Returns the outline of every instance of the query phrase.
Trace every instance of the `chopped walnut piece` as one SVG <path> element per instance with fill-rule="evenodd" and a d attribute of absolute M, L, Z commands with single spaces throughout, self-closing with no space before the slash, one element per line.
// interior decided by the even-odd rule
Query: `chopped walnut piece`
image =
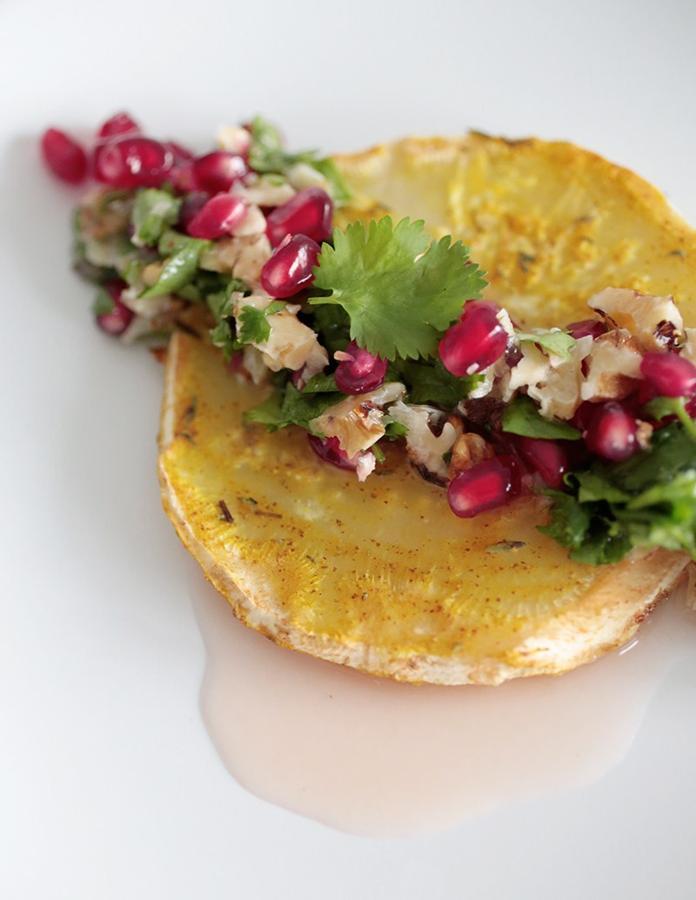
<path fill-rule="evenodd" d="M 624 399 L 634 388 L 636 379 L 640 378 L 641 353 L 636 340 L 624 329 L 615 329 L 596 339 L 587 360 L 588 371 L 581 388 L 581 399 L 593 401 L 608 399 Z"/>
<path fill-rule="evenodd" d="M 638 444 L 641 449 L 646 449 L 649 447 L 651 438 L 654 430 L 653 426 L 649 423 L 638 419 L 637 424 L 636 437 Z"/>
<path fill-rule="evenodd" d="M 672 298 L 647 295 L 634 290 L 614 288 L 607 288 L 592 297 L 589 301 L 589 306 L 607 316 L 619 327 L 627 330 L 643 350 L 658 350 L 674 349 L 681 341 L 683 326 L 682 316 Z"/>
<path fill-rule="evenodd" d="M 494 454 L 493 448 L 479 435 L 475 433 L 464 433 L 458 437 L 452 449 L 448 472 L 448 478 L 452 478 L 459 472 L 467 470 L 485 459 L 492 458 Z"/>

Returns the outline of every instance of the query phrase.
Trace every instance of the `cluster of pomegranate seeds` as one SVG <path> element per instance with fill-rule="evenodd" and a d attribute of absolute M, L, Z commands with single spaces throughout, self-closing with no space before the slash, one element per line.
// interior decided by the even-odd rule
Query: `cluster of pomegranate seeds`
<path fill-rule="evenodd" d="M 521 457 L 530 468 L 537 472 L 546 485 L 554 489 L 561 489 L 563 485 L 563 478 L 569 467 L 568 452 L 558 441 L 526 437 L 518 437 L 517 442 L 517 449 Z"/>
<path fill-rule="evenodd" d="M 513 478 L 511 470 L 497 457 L 479 463 L 455 476 L 448 486 L 448 501 L 451 509 L 458 517 L 471 518 L 483 512 L 506 504 L 512 495 L 513 487 Z"/>
<path fill-rule="evenodd" d="M 216 150 L 196 158 L 192 161 L 192 172 L 194 183 L 198 189 L 212 194 L 228 191 L 234 183 L 240 180 L 249 172 L 244 157 L 221 150 Z"/>
<path fill-rule="evenodd" d="M 658 352 L 650 352 L 645 354 L 641 362 L 641 373 L 648 385 L 652 388 L 656 395 L 671 397 L 683 397 L 688 398 L 696 394 L 696 367 L 686 358 L 671 352 L 662 353 Z"/>
<path fill-rule="evenodd" d="M 134 317 L 134 313 L 121 301 L 121 294 L 126 285 L 122 282 L 111 282 L 105 285 L 105 289 L 109 294 L 113 303 L 113 308 L 111 311 L 97 315 L 96 318 L 97 325 L 104 331 L 110 335 L 115 336 L 119 336 L 124 333 L 130 324 Z"/>
<path fill-rule="evenodd" d="M 478 373 L 492 365 L 505 353 L 508 342 L 508 335 L 497 317 L 499 309 L 494 303 L 475 300 L 467 303 L 460 320 L 449 328 L 441 340 L 439 346 L 439 355 L 446 369 L 457 377 Z"/>
<path fill-rule="evenodd" d="M 585 434 L 585 443 L 590 452 L 606 460 L 616 462 L 625 460 L 634 454 L 639 447 L 637 437 L 637 422 L 635 417 L 621 404 L 615 401 L 608 401 L 597 406 L 590 419 Z"/>
<path fill-rule="evenodd" d="M 141 130 L 137 122 L 126 112 L 121 111 L 115 114 L 103 123 L 97 133 L 97 137 L 102 140 L 131 133 L 139 133 Z"/>
<path fill-rule="evenodd" d="M 63 131 L 54 128 L 50 128 L 44 132 L 41 141 L 41 148 L 44 161 L 53 174 L 64 182 L 75 185 L 79 184 L 86 178 L 88 167 L 87 155 L 81 145 Z"/>
<path fill-rule="evenodd" d="M 320 459 L 341 469 L 354 470 L 355 466 L 346 453 L 341 447 L 337 437 L 321 438 L 308 433 L 308 439 L 310 446 Z"/>
<path fill-rule="evenodd" d="M 159 187 L 167 180 L 174 165 L 174 155 L 163 143 L 147 137 L 126 135 L 100 144 L 94 150 L 94 172 L 96 179 L 113 187 L 128 189 L 143 187 Z"/>
<path fill-rule="evenodd" d="M 341 392 L 351 395 L 364 393 L 375 389 L 383 383 L 386 375 L 388 362 L 359 347 L 353 340 L 343 352 L 335 357 L 340 359 L 335 374 L 336 385 Z"/>
<path fill-rule="evenodd" d="M 262 268 L 260 281 L 263 288 L 270 297 L 283 299 L 293 296 L 311 283 L 313 279 L 313 270 L 316 265 L 320 250 L 319 245 L 309 237 L 301 234 L 288 239 L 278 247 Z"/>
<path fill-rule="evenodd" d="M 241 198 L 225 192 L 216 195 L 206 200 L 196 213 L 191 217 L 186 226 L 187 233 L 194 237 L 210 240 L 214 240 L 230 234 L 243 222 L 247 213 L 247 206 Z"/>
<path fill-rule="evenodd" d="M 307 236 L 319 244 L 330 239 L 332 233 L 333 203 L 329 195 L 322 189 L 315 186 L 300 191 L 284 204 L 274 209 L 267 217 L 267 235 L 272 246 L 277 247 L 288 235 L 292 236 L 300 234 Z"/>

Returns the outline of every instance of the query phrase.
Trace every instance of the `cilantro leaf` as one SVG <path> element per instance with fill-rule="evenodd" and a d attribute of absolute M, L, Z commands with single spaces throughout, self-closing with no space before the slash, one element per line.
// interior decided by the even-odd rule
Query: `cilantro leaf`
<path fill-rule="evenodd" d="M 233 327 L 231 323 L 228 319 L 222 319 L 209 333 L 212 344 L 222 350 L 225 360 L 229 362 L 234 352 L 240 349 L 241 345 L 236 339 Z"/>
<path fill-rule="evenodd" d="M 105 288 L 100 288 L 95 297 L 92 306 L 92 311 L 95 316 L 105 315 L 110 313 L 113 311 L 115 304 L 112 298 Z"/>
<path fill-rule="evenodd" d="M 401 381 L 406 385 L 410 402 L 417 403 L 433 404 L 451 409 L 464 399 L 481 380 L 482 376 L 478 375 L 459 377 L 454 376 L 447 370 L 439 359 L 418 361 L 413 360 L 399 361 L 393 366 L 392 379 Z"/>
<path fill-rule="evenodd" d="M 260 173 L 273 172 L 282 172 L 286 165 L 286 154 L 283 149 L 283 141 L 280 131 L 270 122 L 260 116 L 255 116 L 250 125 L 251 139 L 251 144 L 249 152 L 249 163 L 252 169 Z"/>
<path fill-rule="evenodd" d="M 683 397 L 656 397 L 645 405 L 644 409 L 647 414 L 656 420 L 660 420 L 668 416 L 673 415 L 677 417 L 690 437 L 696 441 L 696 424 L 689 414 L 686 409 L 686 403 Z"/>
<path fill-rule="evenodd" d="M 247 421 L 264 425 L 272 431 L 292 425 L 297 425 L 309 431 L 309 422 L 320 415 L 330 406 L 340 401 L 345 396 L 339 393 L 320 393 L 306 394 L 297 390 L 291 382 L 287 382 L 283 392 L 276 391 L 263 403 L 247 412 L 244 417 Z"/>
<path fill-rule="evenodd" d="M 238 338 L 241 343 L 264 343 L 270 337 L 271 329 L 267 320 L 269 316 L 276 314 L 285 308 L 285 304 L 281 301 L 272 301 L 264 311 L 248 305 L 243 307 L 239 315 L 239 325 Z"/>
<path fill-rule="evenodd" d="M 582 436 L 579 430 L 562 421 L 544 418 L 531 398 L 524 396 L 517 396 L 505 408 L 502 419 L 502 430 L 509 433 L 533 438 L 550 439 L 578 440 Z"/>
<path fill-rule="evenodd" d="M 334 229 L 334 247 L 324 243 L 315 272 L 314 286 L 331 292 L 326 296 L 315 296 L 308 301 L 313 305 L 337 304 L 343 307 L 350 317 L 350 335 L 362 347 L 386 359 L 426 357 L 434 353 L 441 333 L 459 316 L 466 301 L 479 296 L 485 282 L 479 269 L 469 261 L 467 249 L 459 242 L 452 244 L 450 235 L 431 243 L 424 230 L 423 222 L 404 219 L 394 226 L 389 216 L 377 221 L 371 221 L 367 230 L 361 221 L 350 224 L 345 231 Z"/>
<path fill-rule="evenodd" d="M 147 246 L 157 244 L 166 229 L 177 221 L 182 201 L 166 192 L 153 188 L 139 190 L 136 195 L 131 215 L 133 229 L 132 242 L 137 246 Z"/>
<path fill-rule="evenodd" d="M 549 354 L 557 356 L 564 360 L 570 359 L 571 353 L 577 341 L 568 333 L 558 329 L 539 333 L 516 331 L 515 335 L 520 342 L 531 342 L 538 345 Z"/>
<path fill-rule="evenodd" d="M 552 499 L 549 523 L 540 529 L 570 549 L 570 557 L 593 565 L 619 561 L 634 547 L 658 547 L 687 552 L 696 560 L 696 453 L 693 440 L 681 423 L 676 422 L 656 431 L 650 447 L 624 462 L 616 464 L 595 464 L 588 470 L 565 476 L 571 493 L 548 492 Z"/>
<path fill-rule="evenodd" d="M 145 298 L 156 297 L 175 292 L 192 280 L 197 270 L 200 257 L 203 252 L 209 245 L 209 241 L 186 237 L 177 250 L 166 260 L 158 281 L 140 295 Z"/>
<path fill-rule="evenodd" d="M 324 306 L 317 306 L 310 310 L 313 315 L 313 328 L 318 333 L 320 342 L 329 352 L 332 356 L 336 351 L 345 349 L 350 339 L 350 320 L 347 313 L 340 305 L 326 305 Z"/>
<path fill-rule="evenodd" d="M 302 389 L 302 392 L 306 394 L 315 393 L 338 392 L 335 380 L 335 376 L 332 374 L 319 373 L 311 378 Z"/>

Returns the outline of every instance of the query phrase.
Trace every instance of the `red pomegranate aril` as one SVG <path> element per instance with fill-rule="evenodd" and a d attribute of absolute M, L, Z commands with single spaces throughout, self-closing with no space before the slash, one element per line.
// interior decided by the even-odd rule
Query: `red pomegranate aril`
<path fill-rule="evenodd" d="M 686 411 L 691 418 L 696 418 L 696 395 L 693 399 L 686 404 Z"/>
<path fill-rule="evenodd" d="M 509 336 L 497 318 L 498 308 L 495 304 L 485 301 L 469 301 L 466 305 L 459 321 L 450 327 L 441 340 L 439 346 L 439 355 L 446 369 L 457 377 L 478 373 L 494 363 L 505 353 Z"/>
<path fill-rule="evenodd" d="M 340 443 L 337 437 L 331 437 L 322 439 L 314 435 L 308 434 L 308 440 L 311 447 L 320 459 L 342 469 L 355 470 L 355 465 L 340 446 Z"/>
<path fill-rule="evenodd" d="M 94 169 L 97 180 L 115 187 L 127 189 L 141 187 L 157 187 L 167 180 L 173 165 L 173 154 L 162 143 L 149 138 L 124 136 L 98 145 L 94 153 Z"/>
<path fill-rule="evenodd" d="M 195 237 L 209 240 L 213 240 L 232 233 L 243 221 L 247 213 L 247 207 L 243 199 L 228 193 L 219 193 L 208 200 L 191 219 L 186 228 L 188 234 Z"/>
<path fill-rule="evenodd" d="M 194 154 L 189 150 L 177 142 L 171 141 L 164 142 L 165 147 L 170 150 L 173 156 L 174 164 L 176 166 L 194 160 Z"/>
<path fill-rule="evenodd" d="M 43 134 L 41 140 L 42 156 L 47 166 L 56 177 L 69 184 L 77 185 L 85 179 L 88 167 L 87 155 L 79 143 L 59 129 L 49 128 Z"/>
<path fill-rule="evenodd" d="M 97 134 L 98 139 L 102 140 L 121 135 L 136 133 L 140 132 L 140 125 L 126 112 L 122 111 L 113 115 L 102 124 Z"/>
<path fill-rule="evenodd" d="M 125 284 L 118 282 L 113 282 L 105 285 L 105 288 L 109 294 L 113 302 L 113 307 L 111 311 L 97 315 L 96 320 L 98 326 L 109 335 L 116 336 L 123 334 L 130 324 L 134 317 L 134 313 L 121 300 L 121 294 Z"/>
<path fill-rule="evenodd" d="M 388 365 L 387 361 L 360 347 L 352 340 L 344 351 L 336 370 L 335 375 L 336 384 L 339 390 L 347 394 L 358 394 L 373 390 L 380 386 L 384 381 Z"/>
<path fill-rule="evenodd" d="M 221 150 L 216 150 L 194 159 L 192 164 L 195 183 L 197 188 L 212 194 L 229 190 L 232 185 L 246 175 L 248 170 L 245 161 L 241 156 L 229 153 Z"/>
<path fill-rule="evenodd" d="M 278 246 L 287 235 L 303 234 L 319 243 L 328 240 L 332 233 L 333 203 L 329 195 L 322 188 L 311 187 L 298 192 L 284 204 L 274 209 L 267 218 L 267 235 L 272 246 Z"/>
<path fill-rule="evenodd" d="M 511 474 L 508 468 L 495 458 L 478 463 L 469 469 L 458 474 L 448 485 L 448 502 L 453 513 L 460 517 L 472 518 L 482 512 L 504 505 L 510 499 L 512 487 Z"/>
<path fill-rule="evenodd" d="M 277 298 L 285 298 L 293 296 L 311 283 L 313 279 L 313 269 L 316 264 L 320 249 L 318 244 L 304 235 L 296 235 L 278 248 L 261 269 L 261 286 L 271 296 Z"/>
<path fill-rule="evenodd" d="M 577 340 L 590 335 L 594 340 L 607 332 L 607 327 L 605 323 L 597 319 L 587 319 L 572 323 L 567 326 L 567 330 L 573 338 Z"/>
<path fill-rule="evenodd" d="M 674 353 L 647 352 L 641 362 L 641 373 L 646 381 L 654 390 L 657 395 L 672 397 L 690 397 L 696 394 L 696 366 L 686 358 Z"/>
<path fill-rule="evenodd" d="M 496 458 L 508 471 L 510 478 L 510 498 L 515 497 L 522 493 L 523 487 L 523 477 L 525 474 L 525 470 L 519 458 L 511 453 L 509 454 L 498 454 Z"/>
<path fill-rule="evenodd" d="M 206 204 L 210 198 L 206 192 L 192 191 L 184 197 L 181 205 L 177 224 L 182 230 L 187 230 L 189 224 Z"/>
<path fill-rule="evenodd" d="M 638 448 L 636 419 L 620 403 L 613 401 L 608 401 L 598 406 L 587 428 L 585 436 L 585 443 L 590 452 L 604 459 L 612 461 L 620 461 L 628 458 L 634 454 Z"/>
<path fill-rule="evenodd" d="M 559 443 L 553 440 L 524 437 L 520 437 L 517 442 L 518 450 L 522 458 L 533 470 L 537 472 L 546 485 L 552 488 L 560 490 L 563 486 L 563 477 L 568 469 L 568 455 L 565 448 Z"/>

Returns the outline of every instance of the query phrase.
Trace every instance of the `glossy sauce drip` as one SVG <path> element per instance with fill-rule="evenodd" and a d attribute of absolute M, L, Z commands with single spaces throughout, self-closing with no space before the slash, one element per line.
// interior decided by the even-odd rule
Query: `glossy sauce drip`
<path fill-rule="evenodd" d="M 396 684 L 280 648 L 238 623 L 225 601 L 210 587 L 197 581 L 191 592 L 208 655 L 201 697 L 203 718 L 223 763 L 239 783 L 261 798 L 344 831 L 371 836 L 401 836 L 439 830 L 500 805 L 593 782 L 625 756 L 637 732 L 650 699 L 671 662 L 693 647 L 696 639 L 696 615 L 685 608 L 682 591 L 659 609 L 640 631 L 640 636 L 620 651 L 562 677 L 514 681 L 497 688 L 470 686 L 453 688 Z"/>

